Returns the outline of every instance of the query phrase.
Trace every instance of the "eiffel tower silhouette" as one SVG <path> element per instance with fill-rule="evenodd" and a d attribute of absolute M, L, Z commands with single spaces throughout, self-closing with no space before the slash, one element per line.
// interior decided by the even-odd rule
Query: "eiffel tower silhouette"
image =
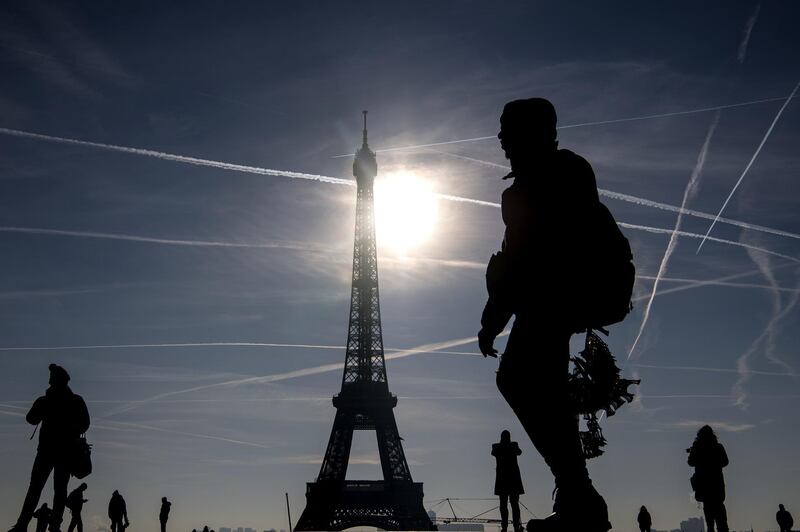
<path fill-rule="evenodd" d="M 413 482 L 393 413 L 398 399 L 389 392 L 385 364 L 380 313 L 374 213 L 373 186 L 377 171 L 376 154 L 368 147 L 366 116 L 368 111 L 364 111 L 363 143 L 355 156 L 353 172 L 357 182 L 357 198 L 350 312 L 344 371 L 340 393 L 333 398 L 333 405 L 337 409 L 325 456 L 317 480 L 307 484 L 306 506 L 294 530 L 340 530 L 355 526 L 372 526 L 387 530 L 434 530 L 433 524 L 424 509 L 422 483 Z M 384 480 L 372 481 L 345 480 L 354 430 L 375 430 Z"/>

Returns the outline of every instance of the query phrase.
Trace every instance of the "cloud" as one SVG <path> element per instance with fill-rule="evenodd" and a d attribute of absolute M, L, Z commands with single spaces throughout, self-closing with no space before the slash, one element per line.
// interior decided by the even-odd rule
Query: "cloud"
<path fill-rule="evenodd" d="M 757 427 L 756 425 L 747 423 L 733 423 L 720 421 L 683 420 L 673 423 L 670 425 L 676 428 L 699 428 L 705 425 L 709 425 L 716 431 L 737 433 L 747 431 Z"/>

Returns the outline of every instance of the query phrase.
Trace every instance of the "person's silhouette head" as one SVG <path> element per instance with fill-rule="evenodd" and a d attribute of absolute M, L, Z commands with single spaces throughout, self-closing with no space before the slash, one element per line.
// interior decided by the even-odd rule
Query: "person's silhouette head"
<path fill-rule="evenodd" d="M 717 443 L 717 438 L 712 428 L 708 425 L 704 425 L 697 431 L 696 441 L 704 443 Z"/>
<path fill-rule="evenodd" d="M 646 512 L 647 510 L 645 506 L 643 504 L 640 509 L 640 512 Z"/>
<path fill-rule="evenodd" d="M 85 491 L 88 487 L 89 486 L 85 483 L 81 483 L 78 487 L 79 490 L 81 491 Z"/>
<path fill-rule="evenodd" d="M 46 510 L 47 508 L 48 510 L 48 506 L 47 503 L 43 503 L 41 507 L 41 508 Z"/>
<path fill-rule="evenodd" d="M 783 510 L 784 512 L 785 508 L 783 504 L 779 504 L 779 508 L 782 512 Z"/>
<path fill-rule="evenodd" d="M 166 503 L 167 502 L 167 498 L 166 497 L 162 497 L 162 503 Z"/>
<path fill-rule="evenodd" d="M 70 379 L 68 372 L 62 367 L 56 364 L 52 363 L 49 366 L 50 375 L 49 380 L 49 384 L 54 387 L 66 387 Z"/>
<path fill-rule="evenodd" d="M 501 433 L 501 442 L 504 443 L 510 443 L 511 440 L 510 436 L 510 432 L 507 430 L 503 430 Z"/>
<path fill-rule="evenodd" d="M 543 98 L 530 98 L 511 101 L 505 105 L 500 120 L 501 127 L 498 137 L 507 159 L 511 161 L 512 167 L 534 161 L 544 155 L 550 154 L 557 148 L 556 133 L 557 114 L 551 102 Z"/>

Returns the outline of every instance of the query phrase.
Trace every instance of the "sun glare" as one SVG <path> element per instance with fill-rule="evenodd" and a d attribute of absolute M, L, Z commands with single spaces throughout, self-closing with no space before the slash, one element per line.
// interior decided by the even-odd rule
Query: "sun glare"
<path fill-rule="evenodd" d="M 397 172 L 378 177 L 375 182 L 376 235 L 379 246 L 391 249 L 401 256 L 428 240 L 432 236 L 437 218 L 438 203 L 430 184 L 409 172 Z"/>

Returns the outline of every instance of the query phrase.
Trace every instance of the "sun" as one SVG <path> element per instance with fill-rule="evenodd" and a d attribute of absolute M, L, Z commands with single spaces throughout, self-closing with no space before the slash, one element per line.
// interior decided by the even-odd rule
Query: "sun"
<path fill-rule="evenodd" d="M 375 209 L 377 241 L 379 246 L 391 249 L 400 256 L 406 255 L 409 251 L 429 240 L 433 233 L 438 215 L 438 202 L 430 183 L 407 171 L 386 174 L 375 180 Z"/>

